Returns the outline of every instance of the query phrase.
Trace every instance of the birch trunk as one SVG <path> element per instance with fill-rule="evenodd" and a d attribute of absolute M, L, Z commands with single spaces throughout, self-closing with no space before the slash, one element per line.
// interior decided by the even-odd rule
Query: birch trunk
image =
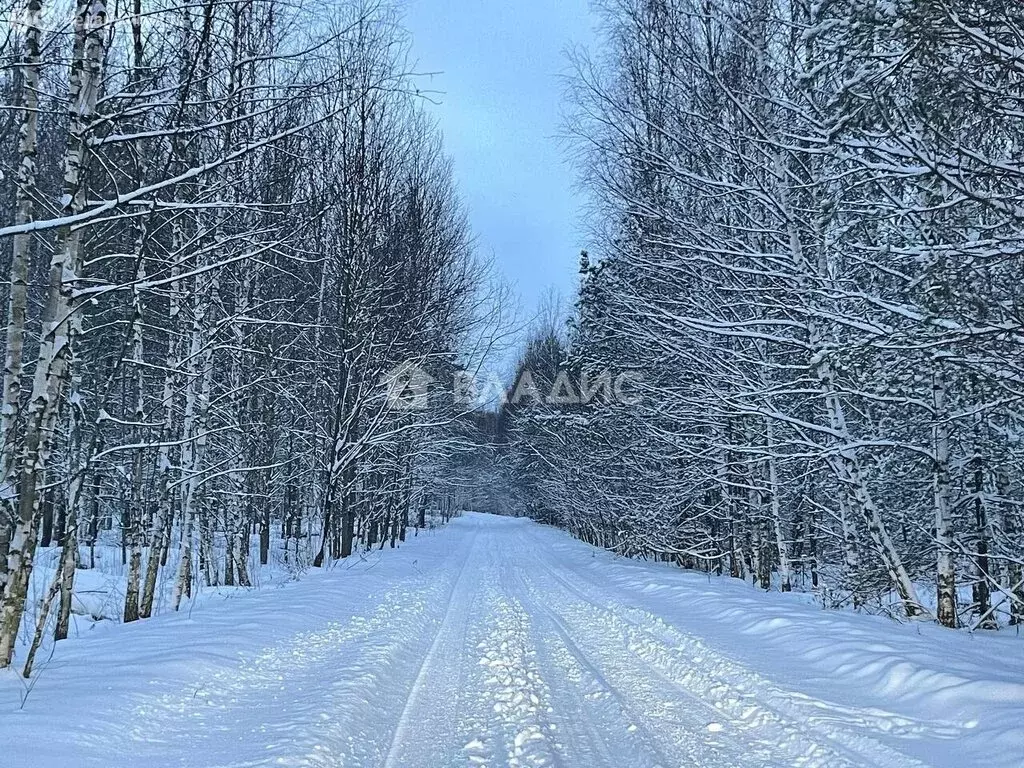
<path fill-rule="evenodd" d="M 158 468 L 160 489 L 157 509 L 149 534 L 149 551 L 140 601 L 139 618 L 148 618 L 152 615 L 159 572 L 169 546 L 175 499 L 174 490 L 171 484 L 172 456 L 170 443 L 176 435 L 176 410 L 179 373 L 178 339 L 174 329 L 180 317 L 181 304 L 177 289 L 171 289 L 169 299 L 169 328 L 162 393 L 163 412 L 162 443 L 158 452 Z M 174 253 L 180 252 L 184 238 L 180 222 L 176 219 L 172 227 L 172 241 Z M 172 263 L 170 274 L 175 279 L 179 271 L 177 263 Z M 178 195 L 176 201 L 181 202 Z"/>
<path fill-rule="evenodd" d="M 976 455 L 973 460 L 974 468 L 974 513 L 977 536 L 977 579 L 974 589 L 976 611 L 980 618 L 979 629 L 993 630 L 998 629 L 998 623 L 992 609 L 991 584 L 999 582 L 993 577 L 989 552 L 990 531 L 986 506 L 983 465 L 982 456 Z"/>
<path fill-rule="evenodd" d="M 183 499 L 182 518 L 184 522 L 181 559 L 173 597 L 173 608 L 178 611 L 183 598 L 191 595 L 193 541 L 200 484 L 200 469 L 207 438 L 205 434 L 212 380 L 212 349 L 206 340 L 206 321 L 215 286 L 201 275 L 196 278 L 198 284 L 196 290 L 189 355 L 189 370 L 183 431 L 182 463 Z M 194 384 L 197 377 L 200 381 L 198 389 Z"/>
<path fill-rule="evenodd" d="M 796 284 L 812 316 L 807 325 L 807 338 L 812 352 L 810 366 L 821 388 L 835 446 L 830 462 L 840 480 L 849 490 L 849 498 L 856 513 L 864 518 L 870 536 L 903 603 L 906 614 L 910 617 L 921 615 L 922 609 L 912 580 L 886 528 L 881 511 L 872 497 L 862 470 L 847 422 L 844 407 L 836 389 L 835 377 L 824 336 L 815 315 L 817 308 L 817 285 L 822 282 L 832 288 L 832 276 L 836 268 L 828 263 L 829 255 L 821 248 L 816 266 L 812 266 L 805 252 L 799 224 L 788 197 L 787 178 L 782 157 L 776 157 L 776 169 L 779 185 L 779 200 L 787 221 L 790 254 L 795 270 Z"/>
<path fill-rule="evenodd" d="M 144 216 L 138 220 L 134 255 L 136 263 L 135 286 L 132 292 L 133 306 L 131 325 L 132 352 L 133 362 L 136 367 L 134 419 L 136 423 L 136 441 L 141 445 L 145 440 L 145 429 L 141 426 L 145 420 L 145 397 L 143 325 L 144 319 L 142 295 L 139 287 L 146 278 L 146 248 L 148 236 L 148 217 Z M 130 514 L 129 566 L 123 616 L 125 624 L 140 619 L 140 585 L 143 551 L 143 530 L 146 517 L 143 512 L 143 473 L 146 451 L 140 447 L 134 458 L 133 502 Z M 131 20 L 132 54 L 131 84 L 133 92 L 140 93 L 143 87 L 144 50 L 142 32 L 142 0 L 133 0 Z M 144 184 L 147 176 L 147 159 L 144 151 L 138 153 L 137 184 Z M 136 130 L 144 130 L 141 121 L 132 121 Z"/>
<path fill-rule="evenodd" d="M 70 480 L 64 505 L 65 509 L 61 529 L 62 554 L 60 564 L 60 599 L 54 637 L 56 641 L 66 639 L 69 633 L 75 575 L 80 561 L 78 529 L 79 509 L 83 496 L 82 492 L 89 462 L 83 438 L 85 418 L 81 400 L 82 380 L 80 367 L 72 364 L 70 402 L 69 412 L 70 416 L 68 453 L 70 466 L 69 471 Z"/>
<path fill-rule="evenodd" d="M 65 527 L 60 564 L 60 597 L 58 613 L 54 634 L 55 640 L 59 641 L 68 638 L 70 627 L 70 618 L 73 607 L 73 593 L 75 573 L 79 563 L 78 537 L 77 533 L 78 523 L 76 511 L 77 504 L 70 509 L 65 522 Z M 81 486 L 81 477 L 72 482 L 76 487 L 73 492 L 78 497 Z"/>
<path fill-rule="evenodd" d="M 854 608 L 860 607 L 863 603 L 859 581 L 859 573 L 860 567 L 857 529 L 851 510 L 846 487 L 842 487 L 839 494 L 838 505 L 843 538 L 844 576 L 851 590 Z"/>
<path fill-rule="evenodd" d="M 31 232 L 21 232 L 13 237 L 3 391 L 3 401 L 0 411 L 0 490 L 3 497 L 0 509 L 0 599 L 4 593 L 7 581 L 11 526 L 16 503 L 10 478 L 15 465 L 17 415 L 20 410 L 27 300 L 27 280 L 31 249 Z M 19 135 L 15 207 L 15 225 L 29 224 L 34 218 L 33 198 L 36 193 L 36 160 L 38 125 L 38 95 L 40 71 L 41 0 L 27 0 L 24 7 L 25 36 L 22 75 L 22 108 Z"/>
<path fill-rule="evenodd" d="M 0 667 L 10 666 L 24 608 L 36 543 L 36 531 L 39 506 L 39 482 L 47 467 L 55 418 L 68 375 L 74 329 L 80 318 L 74 292 L 81 265 L 80 247 L 81 231 L 65 226 L 60 229 L 51 264 L 42 332 L 30 399 L 20 469 L 17 519 L 8 554 L 9 579 L 0 611 Z M 69 83 L 70 130 L 64 165 L 65 214 L 71 216 L 85 209 L 85 201 L 82 174 L 86 150 L 86 134 L 94 114 L 102 73 L 106 4 L 101 0 L 78 3 L 75 20 L 75 36 Z"/>
<path fill-rule="evenodd" d="M 947 390 L 942 361 L 938 360 L 935 364 L 932 387 L 933 410 L 933 475 L 935 532 L 937 563 L 937 620 L 944 626 L 953 628 L 957 626 L 956 588 L 950 501 L 950 440 L 947 401 Z"/>
<path fill-rule="evenodd" d="M 786 539 L 780 504 L 780 490 L 778 474 L 777 459 L 774 452 L 774 426 L 773 421 L 770 417 L 765 419 L 768 454 L 768 466 L 771 501 L 771 512 L 779 562 L 779 570 L 781 585 L 781 591 L 788 592 L 792 590 L 792 579 L 788 545 Z"/>

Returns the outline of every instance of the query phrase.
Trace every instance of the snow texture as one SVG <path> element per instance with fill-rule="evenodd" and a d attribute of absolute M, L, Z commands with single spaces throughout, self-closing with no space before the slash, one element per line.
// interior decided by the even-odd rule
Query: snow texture
<path fill-rule="evenodd" d="M 417 538 L 399 550 L 372 554 L 283 585 L 204 602 L 194 611 L 121 626 L 108 623 L 59 645 L 29 687 L 12 672 L 0 677 L 0 734 L 4 765 L 32 768 L 237 767 L 246 766 L 441 768 L 452 766 L 607 768 L 803 766 L 905 768 L 924 766 L 1019 768 L 1024 754 L 1024 656 L 1018 637 L 956 634 L 931 625 L 899 625 L 878 617 L 821 611 L 804 596 L 760 593 L 739 582 L 618 558 L 526 520 L 468 514 L 446 528 Z"/>

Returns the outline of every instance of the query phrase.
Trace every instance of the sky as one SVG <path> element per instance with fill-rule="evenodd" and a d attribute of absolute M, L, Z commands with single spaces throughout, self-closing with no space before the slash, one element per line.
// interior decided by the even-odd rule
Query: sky
<path fill-rule="evenodd" d="M 436 73 L 420 80 L 420 87 L 442 92 L 433 97 L 441 103 L 430 108 L 443 132 L 446 149 L 453 159 L 456 178 L 481 254 L 493 257 L 501 274 L 518 292 L 526 316 L 532 314 L 552 287 L 570 302 L 575 289 L 579 252 L 584 245 L 580 223 L 582 200 L 573 189 L 573 173 L 560 140 L 565 76 L 569 66 L 565 54 L 571 46 L 592 44 L 594 23 L 586 0 L 406 0 L 405 24 L 412 37 L 412 58 L 418 73 Z"/>

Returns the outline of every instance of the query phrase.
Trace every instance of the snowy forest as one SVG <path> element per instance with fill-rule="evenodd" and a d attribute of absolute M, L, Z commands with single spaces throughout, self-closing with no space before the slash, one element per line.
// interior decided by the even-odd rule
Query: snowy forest
<path fill-rule="evenodd" d="M 252 556 L 267 564 L 271 549 L 296 569 L 348 556 L 354 545 L 404 539 L 408 526 L 423 526 L 426 509 L 451 511 L 466 447 L 465 426 L 452 408 L 425 412 L 391 408 L 383 382 L 392 368 L 413 363 L 441 378 L 472 357 L 487 291 L 486 266 L 476 260 L 439 135 L 422 108 L 405 59 L 406 37 L 393 12 L 375 5 L 238 0 L 49 3 L 29 0 L 4 9 L 13 22 L 0 48 L 3 168 L 6 345 L 3 389 L 0 542 L 0 666 L 10 665 L 19 631 L 33 633 L 32 653 L 45 632 L 67 637 L 75 578 L 109 556 L 124 564 L 123 622 L 150 617 L 156 604 L 176 609 L 200 585 L 249 585 Z M 37 548 L 61 551 L 41 593 L 28 591 Z"/>
<path fill-rule="evenodd" d="M 385 4 L 231 0 L 50 3 L 20 0 L 4 10 L 11 22 L 0 49 L 2 120 L 6 334 L 0 445 L 0 666 L 12 665 L 18 647 L 27 678 L 39 647 L 68 636 L 76 608 L 76 581 L 113 566 L 103 616 L 127 623 L 179 608 L 205 586 L 249 586 L 262 565 L 298 572 L 390 544 L 468 507 L 532 517 L 616 553 L 744 579 L 767 590 L 813 592 L 825 608 L 850 607 L 974 629 L 1024 624 L 1024 166 L 1024 14 L 1008 2 L 602 0 L 597 47 L 571 55 L 566 137 L 588 199 L 589 239 L 572 308 L 536 323 L 499 405 L 444 396 L 494 351 L 506 291 L 478 250 L 397 9 Z M 390 384 L 425 375 L 435 395 L 412 405 Z M 538 393 L 567 387 L 579 396 L 567 403 Z M 603 385 L 627 375 L 630 393 Z"/>
<path fill-rule="evenodd" d="M 499 426 L 511 492 L 504 503 L 602 547 L 752 581 L 767 590 L 814 590 L 826 607 L 855 606 L 972 629 L 1024 623 L 1024 61 L 1024 7 L 1005 0 L 795 0 L 607 0 L 601 3 L 603 42 L 597 53 L 575 57 L 570 131 L 592 204 L 593 246 L 582 258 L 580 287 L 567 329 L 552 321 L 542 324 L 521 356 L 519 371 L 547 384 L 629 371 L 639 390 L 625 402 L 597 395 L 567 407 L 532 398 L 504 406 Z"/>
<path fill-rule="evenodd" d="M 1021 768 L 1024 751 L 1024 2 L 1020 0 L 0 0 L 0 311 L 6 310 L 0 426 L 0 762 L 21 768 L 312 767 L 321 768 Z"/>

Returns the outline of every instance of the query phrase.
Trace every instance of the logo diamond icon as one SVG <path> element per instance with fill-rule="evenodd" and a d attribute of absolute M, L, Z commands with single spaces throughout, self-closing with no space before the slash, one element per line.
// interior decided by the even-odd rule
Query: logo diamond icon
<path fill-rule="evenodd" d="M 415 363 L 405 362 L 395 367 L 384 376 L 384 382 L 387 392 L 386 397 L 390 407 L 399 410 L 425 410 L 429 407 L 430 389 L 435 379 Z"/>

